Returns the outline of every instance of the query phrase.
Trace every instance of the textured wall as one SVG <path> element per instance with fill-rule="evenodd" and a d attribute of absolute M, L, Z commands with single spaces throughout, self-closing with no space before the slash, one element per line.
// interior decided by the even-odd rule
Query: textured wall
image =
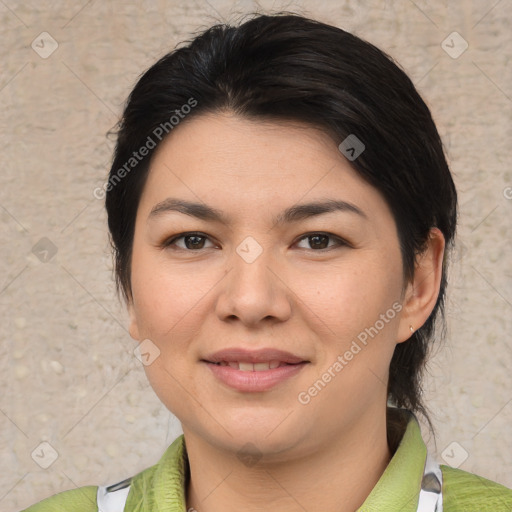
<path fill-rule="evenodd" d="M 505 0 L 491 2 L 403 0 L 389 1 L 256 2 L 203 1 L 77 2 L 4 0 L 0 2 L 1 44 L 0 94 L 2 166 L 0 172 L 0 273 L 1 340 L 0 381 L 0 509 L 16 511 L 51 494 L 77 486 L 108 483 L 128 476 L 156 462 L 170 442 L 181 432 L 179 423 L 157 400 L 133 351 L 136 345 L 127 332 L 127 314 L 114 296 L 105 216 L 102 203 L 92 192 L 104 182 L 114 144 L 104 135 L 115 124 L 129 90 L 142 71 L 181 40 L 219 19 L 257 9 L 286 9 L 307 14 L 355 32 L 393 55 L 410 75 L 431 108 L 446 148 L 460 196 L 460 221 L 458 247 L 449 290 L 447 340 L 432 359 L 424 390 L 437 428 L 437 458 L 512 487 L 512 350 L 510 342 L 512 304 L 510 245 L 512 198 L 511 160 L 512 94 L 512 2 Z"/>

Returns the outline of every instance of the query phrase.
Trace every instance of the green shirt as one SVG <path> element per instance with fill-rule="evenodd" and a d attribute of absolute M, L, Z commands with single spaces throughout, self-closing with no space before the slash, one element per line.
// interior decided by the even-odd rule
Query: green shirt
<path fill-rule="evenodd" d="M 408 411 L 402 410 L 408 418 L 406 429 L 386 469 L 379 480 L 357 512 L 416 512 L 427 451 L 418 422 L 414 415 Z M 180 435 L 167 449 L 158 463 L 137 474 L 132 480 L 124 512 L 186 512 L 186 488 L 189 476 L 189 469 L 184 436 Z M 445 465 L 441 465 L 443 480 L 443 512 L 512 512 L 512 490 L 504 486 L 474 474 Z M 98 486 L 87 486 L 76 489 L 65 491 L 41 501 L 21 512 L 98 512 L 96 498 Z"/>

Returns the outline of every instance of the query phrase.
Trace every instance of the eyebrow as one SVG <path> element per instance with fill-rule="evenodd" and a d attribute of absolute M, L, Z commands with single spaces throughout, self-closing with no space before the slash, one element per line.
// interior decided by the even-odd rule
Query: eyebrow
<path fill-rule="evenodd" d="M 274 224 L 278 225 L 295 222 L 318 215 L 338 211 L 356 214 L 365 219 L 368 219 L 367 215 L 357 206 L 347 201 L 328 199 L 330 200 L 317 201 L 303 204 L 295 205 L 285 210 L 274 218 Z M 148 217 L 148 221 L 159 216 L 169 212 L 179 212 L 202 220 L 218 222 L 228 226 L 232 225 L 229 218 L 222 211 L 202 203 L 197 203 L 175 198 L 167 198 L 153 207 Z"/>

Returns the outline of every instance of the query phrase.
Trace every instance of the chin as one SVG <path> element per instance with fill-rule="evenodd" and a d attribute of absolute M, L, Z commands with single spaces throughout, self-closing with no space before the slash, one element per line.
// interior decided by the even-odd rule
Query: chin
<path fill-rule="evenodd" d="M 234 452 L 244 451 L 269 454 L 277 454 L 286 452 L 300 443 L 301 431 L 298 425 L 291 422 L 282 421 L 287 415 L 279 414 L 275 414 L 264 417 L 255 413 L 251 415 L 247 415 L 242 419 L 238 419 L 222 422 L 226 430 L 222 429 L 219 433 L 222 438 L 221 444 L 226 448 Z"/>

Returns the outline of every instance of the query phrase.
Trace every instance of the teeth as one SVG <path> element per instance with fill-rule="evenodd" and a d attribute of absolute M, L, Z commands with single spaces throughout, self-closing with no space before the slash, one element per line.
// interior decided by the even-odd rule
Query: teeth
<path fill-rule="evenodd" d="M 284 366 L 286 363 L 282 363 L 278 360 L 274 360 L 269 362 L 254 363 L 246 362 L 228 362 L 224 361 L 215 364 L 222 366 L 229 366 L 232 368 L 242 371 L 264 371 L 276 368 L 280 366 Z"/>
<path fill-rule="evenodd" d="M 270 363 L 268 362 L 264 362 L 262 363 L 255 363 L 254 366 L 254 371 L 259 371 L 266 370 L 270 369 Z"/>

